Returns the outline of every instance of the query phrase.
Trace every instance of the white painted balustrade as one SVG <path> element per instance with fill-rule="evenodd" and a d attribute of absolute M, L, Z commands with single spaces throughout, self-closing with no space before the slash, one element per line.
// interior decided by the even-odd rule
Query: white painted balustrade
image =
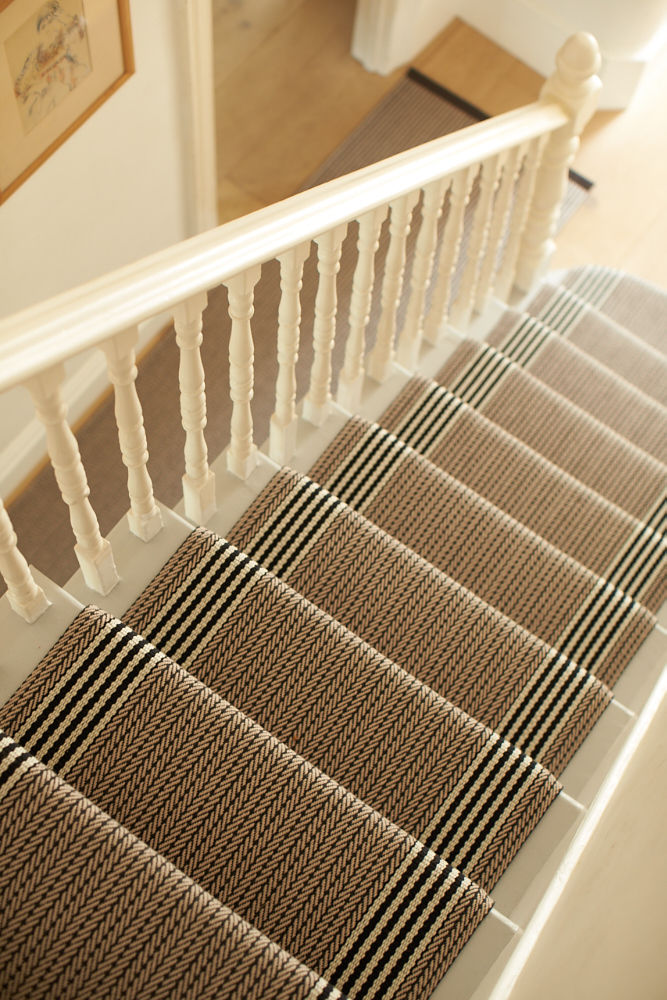
<path fill-rule="evenodd" d="M 7 595 L 11 608 L 29 624 L 37 620 L 50 604 L 43 591 L 35 581 L 27 562 L 17 547 L 17 537 L 4 506 L 0 500 L 0 572 L 7 585 Z"/>
<path fill-rule="evenodd" d="M 71 526 L 76 540 L 75 552 L 87 584 L 92 590 L 102 594 L 108 594 L 119 580 L 109 542 L 101 536 L 97 518 L 88 498 L 90 491 L 76 440 L 66 419 L 66 407 L 62 397 L 61 385 L 64 380 L 64 366 L 58 365 L 29 380 L 26 384 L 32 398 L 38 418 L 45 428 L 48 453 L 63 500 L 69 508 Z"/>
<path fill-rule="evenodd" d="M 389 377 L 395 354 L 395 341 L 397 329 L 397 308 L 401 298 L 406 261 L 406 245 L 411 226 L 412 214 L 418 202 L 419 192 L 413 191 L 391 203 L 389 232 L 390 240 L 385 266 L 381 295 L 381 312 L 378 324 L 375 343 L 368 356 L 368 374 L 379 382 L 384 382 Z"/>
<path fill-rule="evenodd" d="M 200 349 L 203 338 L 203 313 L 207 304 L 207 293 L 202 292 L 178 304 L 174 312 L 174 326 L 180 354 L 179 376 L 180 398 L 182 424 L 186 434 L 185 451 L 185 472 L 182 480 L 186 515 L 197 523 L 204 524 L 217 509 L 215 489 L 215 477 L 209 466 L 208 453 L 204 432 L 206 425 L 206 407 L 205 378 Z"/>
<path fill-rule="evenodd" d="M 441 178 L 425 187 L 423 194 L 421 222 L 416 243 L 411 279 L 411 288 L 404 327 L 399 337 L 397 356 L 399 363 L 409 370 L 413 370 L 417 367 L 423 334 L 426 301 L 437 247 L 438 224 L 443 208 L 443 200 L 449 184 L 449 178 Z"/>
<path fill-rule="evenodd" d="M 276 385 L 275 408 L 270 425 L 270 456 L 281 465 L 287 463 L 296 450 L 297 415 L 296 404 L 297 383 L 296 378 L 296 367 L 298 359 L 301 316 L 300 295 L 304 265 L 312 245 L 308 242 L 293 248 L 279 257 L 281 295 L 278 316 L 277 349 L 278 373 Z"/>
<path fill-rule="evenodd" d="M 135 384 L 137 374 L 135 351 L 139 336 L 137 327 L 110 339 L 101 345 L 106 357 L 109 379 L 114 388 L 115 402 L 115 413 L 122 459 L 128 471 L 128 490 L 130 501 L 128 520 L 130 530 L 143 541 L 149 541 L 162 529 L 162 516 L 154 497 L 152 483 L 147 469 L 148 453 L 142 411 Z"/>
<path fill-rule="evenodd" d="M 337 398 L 340 405 L 353 412 L 359 407 L 363 380 L 365 372 L 364 360 L 366 351 L 365 346 L 366 331 L 369 321 L 375 269 L 375 255 L 379 246 L 380 230 L 388 211 L 388 206 L 381 206 L 360 218 L 357 247 L 358 258 L 353 280 L 349 319 L 349 330 L 343 367 L 339 377 Z"/>
<path fill-rule="evenodd" d="M 135 330 L 145 320 L 172 313 L 180 355 L 179 378 L 181 417 L 185 433 L 183 485 L 185 512 L 192 521 L 205 524 L 217 508 L 216 487 L 206 444 L 206 384 L 200 349 L 208 290 L 226 284 L 231 320 L 229 355 L 232 412 L 227 467 L 235 476 L 246 479 L 258 463 L 258 450 L 253 431 L 254 352 L 252 328 L 254 290 L 263 264 L 276 258 L 280 262 L 281 296 L 270 349 L 277 351 L 278 373 L 268 449 L 276 461 L 287 462 L 297 446 L 296 366 L 301 326 L 300 292 L 304 263 L 313 240 L 317 248 L 318 285 L 313 316 L 313 362 L 300 416 L 315 426 L 323 425 L 332 409 L 333 350 L 337 334 L 337 281 L 344 238 L 351 222 L 360 225 L 356 249 L 348 240 L 345 252 L 356 252 L 347 337 L 337 402 L 354 411 L 366 373 L 381 383 L 391 375 L 397 361 L 412 372 L 418 366 L 423 339 L 436 344 L 449 322 L 463 329 L 492 293 L 507 297 L 515 284 L 528 289 L 546 267 L 577 136 L 591 114 L 598 89 L 599 52 L 589 35 L 576 35 L 559 52 L 557 71 L 544 87 L 540 101 L 405 152 L 200 235 L 0 322 L 0 390 L 26 383 L 47 433 L 49 451 L 63 497 L 69 506 L 78 557 L 89 587 L 106 593 L 118 580 L 113 559 L 88 499 L 88 487 L 76 441 L 66 421 L 60 386 L 64 361 L 94 346 L 107 354 L 123 461 L 127 467 L 131 530 L 147 541 L 160 530 L 160 517 L 147 469 L 148 450 L 135 383 Z M 0 516 L 0 566 L 18 610 L 28 618 L 42 606 L 4 516 Z M 482 171 L 471 227 L 466 212 L 474 179 Z M 380 288 L 380 314 L 369 321 L 375 283 Z M 378 239 L 388 212 L 387 245 L 378 256 Z M 400 324 L 404 284 L 408 293 L 404 323 Z"/>
<path fill-rule="evenodd" d="M 314 354 L 309 389 L 303 404 L 303 417 L 316 426 L 321 426 L 329 415 L 331 398 L 332 357 L 337 309 L 337 290 L 336 277 L 339 272 L 342 243 L 347 231 L 346 223 L 314 238 L 317 245 L 318 287 L 315 304 L 313 335 L 313 350 Z"/>

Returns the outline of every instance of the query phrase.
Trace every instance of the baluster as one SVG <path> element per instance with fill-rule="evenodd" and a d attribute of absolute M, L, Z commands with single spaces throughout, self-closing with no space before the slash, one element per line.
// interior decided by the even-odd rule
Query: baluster
<path fill-rule="evenodd" d="M 401 298 L 406 259 L 406 243 L 410 231 L 412 214 L 419 198 L 419 191 L 414 191 L 392 202 L 389 227 L 390 243 L 385 263 L 384 276 L 381 294 L 381 313 L 377 329 L 376 339 L 368 359 L 368 374 L 382 384 L 390 376 L 395 353 L 394 346 L 398 306 Z"/>
<path fill-rule="evenodd" d="M 254 385 L 254 351 L 250 321 L 253 314 L 254 286 L 260 278 L 261 266 L 255 266 L 224 282 L 229 292 L 229 314 L 232 320 L 232 326 L 229 347 L 230 375 L 230 394 L 232 401 L 231 438 L 227 454 L 228 470 L 245 480 L 257 465 L 257 448 L 253 440 L 253 422 L 250 404 L 253 397 Z"/>
<path fill-rule="evenodd" d="M 339 379 L 337 403 L 355 413 L 360 404 L 364 370 L 365 336 L 370 314 L 371 298 L 374 280 L 375 255 L 379 245 L 380 231 L 388 210 L 388 205 L 384 205 L 366 214 L 359 219 L 359 234 L 357 243 L 358 259 L 354 274 L 349 315 L 350 320 L 343 367 Z"/>
<path fill-rule="evenodd" d="M 555 246 L 553 237 L 556 230 L 567 183 L 567 171 L 579 145 L 579 135 L 594 112 L 601 84 L 596 74 L 601 62 L 599 49 L 595 40 L 591 35 L 580 32 L 568 39 L 556 56 L 557 71 L 546 81 L 541 93 L 541 101 L 558 101 L 571 116 L 570 122 L 549 135 L 537 173 L 534 191 L 524 232 L 516 270 L 516 283 L 521 290 L 528 291 L 546 271 Z"/>
<path fill-rule="evenodd" d="M 442 178 L 425 186 L 421 215 L 421 223 L 417 239 L 411 277 L 411 287 L 404 326 L 399 337 L 397 356 L 399 363 L 411 371 L 417 368 L 423 332 L 426 297 L 430 283 L 438 236 L 438 221 L 442 213 L 444 196 L 449 182 L 449 178 Z"/>
<path fill-rule="evenodd" d="M 135 348 L 139 338 L 138 330 L 134 328 L 117 335 L 101 345 L 105 355 L 110 380 L 114 388 L 115 400 L 115 413 L 122 459 L 127 469 L 130 509 L 127 515 L 129 527 L 133 534 L 147 542 L 162 529 L 162 516 L 154 498 L 152 484 L 147 468 L 148 454 L 142 411 L 135 384 L 137 375 Z"/>
<path fill-rule="evenodd" d="M 465 216 L 475 175 L 475 167 L 469 167 L 458 172 L 453 178 L 449 196 L 449 209 L 442 241 L 442 247 L 438 270 L 437 284 L 434 289 L 431 306 L 424 328 L 424 337 L 430 344 L 437 345 L 440 340 L 440 332 L 447 321 L 453 281 L 459 257 L 464 229 Z"/>
<path fill-rule="evenodd" d="M 493 282 L 498 263 L 498 255 L 508 223 L 511 198 L 516 182 L 520 148 L 514 146 L 506 155 L 497 196 L 493 207 L 490 228 L 489 226 L 487 248 L 480 271 L 474 306 L 476 312 L 482 312 L 488 302 L 493 286 Z"/>
<path fill-rule="evenodd" d="M 279 256 L 281 295 L 278 317 L 277 352 L 279 369 L 276 384 L 276 394 L 275 411 L 271 417 L 269 451 L 271 458 L 279 464 L 286 464 L 296 451 L 297 416 L 296 409 L 296 365 L 298 358 L 301 313 L 300 296 L 304 263 L 310 253 L 310 243 L 304 243 Z"/>
<path fill-rule="evenodd" d="M 336 276 L 339 270 L 342 244 L 347 228 L 345 223 L 316 238 L 318 249 L 318 270 L 319 276 L 315 307 L 313 338 L 314 355 L 309 389 L 303 404 L 303 417 L 314 425 L 321 426 L 325 421 L 329 413 L 331 398 L 330 390 L 332 370 L 331 359 L 334 340 L 337 303 Z"/>
<path fill-rule="evenodd" d="M 515 201 L 512 213 L 508 237 L 496 281 L 496 295 L 506 302 L 514 283 L 515 270 L 523 232 L 534 188 L 537 168 L 541 157 L 546 136 L 540 136 L 530 141 L 520 169 Z"/>
<path fill-rule="evenodd" d="M 58 365 L 29 380 L 26 385 L 31 395 L 39 419 L 45 427 L 47 448 L 62 497 L 69 508 L 70 520 L 76 540 L 75 550 L 86 584 L 92 589 L 103 594 L 109 593 L 119 580 L 109 541 L 101 536 L 96 515 L 88 499 L 89 488 L 76 440 L 66 420 L 66 407 L 62 399 L 61 386 L 64 376 L 64 366 Z"/>
<path fill-rule="evenodd" d="M 27 622 L 32 623 L 37 620 L 50 604 L 42 588 L 37 585 L 27 562 L 17 546 L 17 538 L 7 512 L 0 499 L 0 572 L 7 586 L 7 597 L 11 608 Z"/>
<path fill-rule="evenodd" d="M 479 199 L 476 207 L 466 256 L 466 260 L 457 297 L 451 309 L 452 324 L 462 329 L 466 328 L 470 320 L 474 304 L 478 278 L 487 243 L 493 199 L 498 180 L 499 156 L 495 155 L 482 163 Z"/>
<path fill-rule="evenodd" d="M 202 315 L 207 303 L 207 294 L 202 292 L 175 306 L 174 323 L 177 343 L 180 351 L 179 378 L 181 418 L 186 437 L 184 451 L 185 473 L 182 479 L 186 516 L 197 523 L 205 523 L 217 509 L 215 493 L 215 477 L 208 464 L 208 452 L 204 434 L 206 423 L 206 408 L 205 379 L 200 350 L 202 339 Z"/>

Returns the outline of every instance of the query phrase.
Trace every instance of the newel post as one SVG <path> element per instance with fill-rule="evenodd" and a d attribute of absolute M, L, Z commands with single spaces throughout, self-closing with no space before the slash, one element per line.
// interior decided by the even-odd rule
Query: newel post
<path fill-rule="evenodd" d="M 568 170 L 579 145 L 579 137 L 595 110 L 601 83 L 597 75 L 601 60 L 598 44 L 592 35 L 580 31 L 568 39 L 559 51 L 556 58 L 556 71 L 543 86 L 541 96 L 543 102 L 559 102 L 570 115 L 570 121 L 552 133 L 547 140 L 538 170 L 517 264 L 515 283 L 521 290 L 528 291 L 546 271 L 555 248 L 554 237 L 567 184 Z"/>

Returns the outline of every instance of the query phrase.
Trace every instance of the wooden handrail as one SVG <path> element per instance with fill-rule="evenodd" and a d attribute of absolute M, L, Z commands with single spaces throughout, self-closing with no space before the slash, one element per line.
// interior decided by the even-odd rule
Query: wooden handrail
<path fill-rule="evenodd" d="M 8 317 L 0 321 L 0 391 L 10 387 L 180 303 L 253 266 L 264 263 L 304 241 L 308 241 L 379 206 L 536 136 L 556 131 L 571 120 L 567 112 L 558 101 L 541 101 L 496 117 L 399 154 L 201 234 Z"/>

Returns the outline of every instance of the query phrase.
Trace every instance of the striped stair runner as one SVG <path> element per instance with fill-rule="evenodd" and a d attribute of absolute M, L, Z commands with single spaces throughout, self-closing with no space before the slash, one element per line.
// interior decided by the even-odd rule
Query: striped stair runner
<path fill-rule="evenodd" d="M 320 772 L 113 617 L 93 608 L 84 609 L 33 673 L 0 712 L 0 725 L 23 747 L 215 897 L 347 996 L 427 997 L 491 905 L 488 896 L 466 876 Z"/>
<path fill-rule="evenodd" d="M 667 297 L 662 289 L 635 277 L 609 267 L 590 265 L 571 269 L 562 282 L 567 288 L 604 315 L 609 317 L 664 355 L 667 354 Z"/>
<path fill-rule="evenodd" d="M 5 734 L 0 733 L 0 858 L 0 897 L 3 901 L 0 925 L 0 997 L 27 1000 L 58 997 L 64 1000 L 96 1000 L 100 997 L 135 998 L 155 997 L 265 1000 L 310 1000 L 341 997 L 339 992 L 292 958 L 50 770 Z"/>
<path fill-rule="evenodd" d="M 607 683 L 614 681 L 655 624 L 653 616 L 627 595 L 578 564 L 443 471 L 377 425 L 353 417 L 312 469 L 312 476 L 360 512 L 496 608 Z"/>
<path fill-rule="evenodd" d="M 604 708 L 608 695 L 592 675 L 515 624 L 307 477 L 285 469 L 276 476 L 228 535 L 232 542 L 375 647 L 464 710 L 558 774 Z"/>
<path fill-rule="evenodd" d="M 386 429 L 562 551 L 656 613 L 667 596 L 667 539 L 575 479 L 436 382 L 414 377 L 378 421 Z"/>
<path fill-rule="evenodd" d="M 663 464 L 556 392 L 493 347 L 465 338 L 435 377 L 438 382 L 555 464 L 656 531 L 664 531 L 667 517 L 667 469 Z"/>
<path fill-rule="evenodd" d="M 568 340 L 607 368 L 613 370 L 624 379 L 661 404 L 667 407 L 667 359 L 663 353 L 617 322 L 600 312 L 566 286 L 544 283 L 524 307 L 529 314 L 534 315 L 548 325 L 550 329 Z"/>
<path fill-rule="evenodd" d="M 486 339 L 489 344 L 553 389 L 663 463 L 667 462 L 667 436 L 664 431 L 667 409 L 557 334 L 538 318 L 508 310 Z"/>
<path fill-rule="evenodd" d="M 222 697 L 231 702 L 312 763 L 485 887 L 493 886 L 557 793 L 559 785 L 539 764 L 452 705 L 330 618 L 227 542 L 200 528 L 180 548 L 123 620 Z"/>

